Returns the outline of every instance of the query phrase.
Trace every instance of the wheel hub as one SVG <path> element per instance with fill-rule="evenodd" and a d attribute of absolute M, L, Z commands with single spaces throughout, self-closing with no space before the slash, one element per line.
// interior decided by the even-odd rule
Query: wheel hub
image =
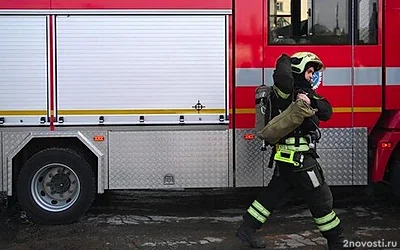
<path fill-rule="evenodd" d="M 33 178 L 31 187 L 31 192 L 34 199 L 39 206 L 48 211 L 57 212 L 64 211 L 74 204 L 78 198 L 80 193 L 80 183 L 77 174 L 69 167 L 63 164 L 53 163 L 43 167 L 37 172 Z"/>
<path fill-rule="evenodd" d="M 71 184 L 71 182 L 69 178 L 64 174 L 57 174 L 51 179 L 50 186 L 51 190 L 52 190 L 55 192 L 60 194 L 65 192 L 70 188 Z"/>

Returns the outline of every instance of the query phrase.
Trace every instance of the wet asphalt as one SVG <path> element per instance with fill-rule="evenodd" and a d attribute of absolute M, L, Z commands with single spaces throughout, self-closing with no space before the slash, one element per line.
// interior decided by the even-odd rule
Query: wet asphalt
<path fill-rule="evenodd" d="M 244 212 L 261 191 L 261 188 L 241 188 L 241 189 L 145 191 L 111 191 L 99 196 L 87 214 L 73 224 L 52 226 L 35 224 L 19 208 L 18 204 L 12 204 L 0 217 L 0 249 L 149 249 L 199 249 L 232 250 L 250 249 L 238 241 L 234 236 L 235 231 L 240 224 Z M 400 249 L 400 206 L 395 203 L 385 187 L 379 185 L 372 193 L 370 188 L 332 188 L 335 199 L 334 208 L 344 226 L 348 246 L 353 245 L 361 249 Z M 327 249 L 325 240 L 318 231 L 306 206 L 294 193 L 292 197 L 286 197 L 282 203 L 272 214 L 259 233 L 264 237 L 267 243 L 266 249 Z"/>

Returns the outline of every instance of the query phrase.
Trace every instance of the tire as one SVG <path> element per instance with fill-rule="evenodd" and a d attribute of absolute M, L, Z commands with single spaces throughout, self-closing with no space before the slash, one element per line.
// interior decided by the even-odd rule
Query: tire
<path fill-rule="evenodd" d="M 41 224 L 68 224 L 74 222 L 87 212 L 93 202 L 96 191 L 94 174 L 88 161 L 74 150 L 61 148 L 51 148 L 40 151 L 27 160 L 23 166 L 18 176 L 17 183 L 17 197 L 22 208 L 32 220 Z"/>
<path fill-rule="evenodd" d="M 398 160 L 394 160 L 391 166 L 390 181 L 391 185 L 392 193 L 394 199 L 397 204 L 400 204 L 400 161 Z"/>

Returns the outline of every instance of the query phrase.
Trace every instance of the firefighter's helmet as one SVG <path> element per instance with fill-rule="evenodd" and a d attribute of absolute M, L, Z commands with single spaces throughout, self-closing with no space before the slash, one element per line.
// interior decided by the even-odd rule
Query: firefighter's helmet
<path fill-rule="evenodd" d="M 303 72 L 304 72 L 306 66 L 309 62 L 314 68 L 315 72 L 324 70 L 324 65 L 317 55 L 313 53 L 309 52 L 297 52 L 291 56 L 291 64 L 292 72 L 299 74 Z"/>

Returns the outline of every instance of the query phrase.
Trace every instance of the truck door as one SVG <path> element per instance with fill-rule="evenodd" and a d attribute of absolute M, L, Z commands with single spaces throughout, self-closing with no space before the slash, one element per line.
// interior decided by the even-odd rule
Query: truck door
<path fill-rule="evenodd" d="M 48 77 L 46 32 L 47 34 L 46 21 L 46 16 L 21 16 L 1 15 L 0 20 L 0 87 L 1 91 L 0 106 L 0 125 L 11 125 L 15 126 L 34 125 L 39 125 L 48 121 L 46 117 L 50 116 L 47 100 L 49 79 Z"/>
<path fill-rule="evenodd" d="M 353 5 L 354 11 L 352 12 L 354 23 L 353 59 L 352 83 L 353 91 L 352 97 L 353 107 L 353 125 L 354 129 L 353 140 L 353 185 L 366 185 L 368 181 L 367 141 L 368 135 L 377 122 L 381 114 L 382 108 L 382 1 L 376 0 L 356 0 Z"/>
<path fill-rule="evenodd" d="M 400 110 L 399 94 L 400 92 L 400 68 L 399 55 L 398 50 L 400 42 L 400 38 L 398 35 L 399 26 L 398 28 L 400 12 L 400 1 L 392 0 L 386 0 L 385 3 L 385 23 L 384 32 L 385 55 L 384 53 L 385 61 L 386 80 L 385 91 L 385 108 L 388 110 Z"/>
<path fill-rule="evenodd" d="M 266 0 L 265 17 L 266 24 L 264 51 L 264 79 L 267 84 L 272 84 L 272 74 L 276 60 L 282 53 L 292 54 L 301 51 L 309 51 L 317 54 L 326 66 L 326 70 L 320 75 L 315 75 L 314 79 L 319 85 L 317 92 L 327 98 L 333 107 L 333 115 L 329 121 L 321 124 L 323 136 L 318 146 L 318 152 L 321 157 L 320 162 L 324 167 L 328 182 L 333 185 L 352 185 L 353 141 L 353 78 L 352 15 L 352 0 L 339 0 L 335 1 L 327 0 Z M 268 171 L 265 180 L 266 185 L 272 171 Z"/>
<path fill-rule="evenodd" d="M 196 124 L 212 123 L 218 124 L 227 122 L 227 46 L 226 15 L 127 15 L 123 16 L 103 15 L 57 16 L 57 60 L 58 116 L 64 118 L 63 124 L 98 124 L 100 116 L 104 118 L 104 124 L 178 124 L 182 122 Z"/>

